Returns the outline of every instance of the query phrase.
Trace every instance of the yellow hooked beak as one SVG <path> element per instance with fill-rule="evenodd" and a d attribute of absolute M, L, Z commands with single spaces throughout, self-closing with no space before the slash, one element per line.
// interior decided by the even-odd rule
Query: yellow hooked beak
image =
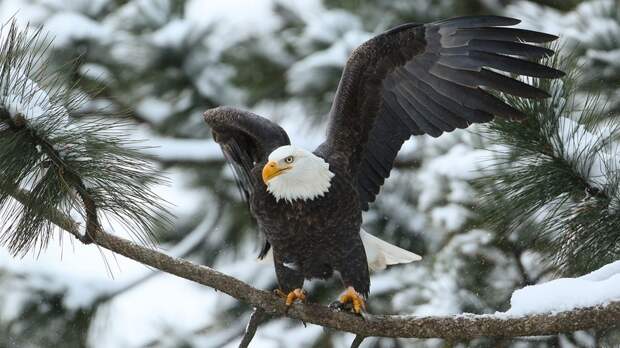
<path fill-rule="evenodd" d="M 269 161 L 264 167 L 262 171 L 262 175 L 263 181 L 267 185 L 268 181 L 275 177 L 280 175 L 286 171 L 287 170 L 291 168 L 291 166 L 284 166 L 284 167 L 277 165 L 279 164 L 275 161 Z"/>

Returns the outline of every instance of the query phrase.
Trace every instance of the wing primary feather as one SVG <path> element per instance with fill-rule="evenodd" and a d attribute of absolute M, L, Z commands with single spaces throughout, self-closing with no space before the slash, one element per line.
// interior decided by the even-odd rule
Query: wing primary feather
<path fill-rule="evenodd" d="M 400 112 L 395 112 L 406 122 L 411 122 L 415 123 L 415 128 L 418 128 L 422 131 L 435 137 L 439 136 L 443 131 L 439 128 L 438 128 L 426 120 L 411 102 L 411 101 L 405 98 L 400 98 L 396 92 L 400 87 L 397 80 L 396 82 L 393 78 L 386 80 L 388 90 L 386 94 L 391 94 L 391 99 L 390 106 L 397 105 Z"/>
<path fill-rule="evenodd" d="M 427 120 L 431 121 L 429 118 L 440 121 L 444 125 L 442 129 L 445 131 L 451 131 L 457 128 L 464 128 L 468 126 L 467 120 L 458 116 L 450 110 L 438 103 L 429 96 L 423 88 L 419 88 L 409 80 L 404 80 L 401 85 L 408 87 L 404 91 L 413 99 L 423 115 L 428 115 Z"/>
<path fill-rule="evenodd" d="M 444 131 L 451 131 L 456 128 L 450 124 L 443 119 L 442 114 L 433 109 L 431 105 L 428 104 L 421 101 L 421 97 L 417 91 L 413 91 L 404 86 L 412 87 L 409 85 L 403 83 L 402 89 L 404 94 L 408 95 L 407 101 L 414 107 L 418 114 L 426 120 L 426 121 L 442 131 L 440 134 Z"/>
<path fill-rule="evenodd" d="M 414 85 L 409 82 L 415 77 L 409 75 L 405 69 L 397 69 L 395 72 L 397 77 L 399 77 L 399 81 L 397 85 L 400 95 L 408 101 L 416 110 L 423 117 L 431 124 L 443 131 L 449 131 L 454 130 L 455 127 L 441 117 L 444 111 L 435 108 L 433 103 L 428 103 L 418 91 L 416 91 Z"/>
<path fill-rule="evenodd" d="M 410 81 L 416 85 L 416 89 L 421 90 L 431 98 L 460 116 L 468 122 L 468 124 L 479 122 L 488 122 L 494 117 L 487 112 L 481 110 L 469 108 L 447 96 L 440 93 L 431 86 L 422 80 L 418 80 Z"/>
<path fill-rule="evenodd" d="M 550 95 L 542 90 L 515 79 L 484 69 L 479 72 L 452 69 L 437 63 L 429 72 L 439 78 L 450 81 L 463 86 L 473 88 L 483 86 L 506 93 L 521 97 L 530 98 L 546 98 Z"/>
<path fill-rule="evenodd" d="M 547 78 L 557 78 L 563 76 L 563 72 L 540 64 L 508 56 L 479 51 L 472 51 L 466 56 L 449 55 L 440 57 L 438 63 L 454 69 L 475 71 L 479 71 L 484 67 L 492 68 L 507 72 L 534 77 Z"/>
<path fill-rule="evenodd" d="M 443 55 L 466 55 L 473 50 L 519 57 L 531 59 L 538 59 L 550 57 L 554 55 L 554 51 L 550 49 L 521 42 L 471 39 L 466 46 L 450 47 L 441 48 L 440 53 Z"/>
<path fill-rule="evenodd" d="M 420 113 L 421 111 L 417 109 L 409 99 L 399 98 L 398 101 L 403 103 L 408 104 L 408 111 L 407 115 L 413 119 L 414 121 L 424 133 L 428 134 L 434 137 L 437 137 L 442 134 L 442 130 L 430 122 Z"/>
<path fill-rule="evenodd" d="M 470 28 L 484 27 L 501 26 L 510 26 L 515 25 L 520 23 L 521 21 L 518 19 L 507 17 L 491 15 L 485 16 L 468 16 L 458 17 L 437 21 L 430 24 L 433 25 L 439 25 L 447 27 Z"/>
<path fill-rule="evenodd" d="M 517 42 L 522 41 L 536 43 L 544 43 L 556 40 L 558 37 L 554 35 L 529 30 L 513 28 L 483 27 L 481 28 L 469 28 L 457 29 L 450 35 L 446 37 L 442 37 L 442 42 L 447 43 L 447 46 L 458 46 L 466 44 L 472 39 L 481 40 L 513 41 Z"/>
<path fill-rule="evenodd" d="M 326 152 L 351 157 L 350 170 L 356 177 L 361 206 L 366 210 L 375 197 L 384 181 L 390 174 L 394 160 L 404 141 L 412 135 L 427 134 L 436 137 L 455 128 L 465 128 L 471 124 L 490 121 L 495 116 L 512 119 L 523 119 L 527 115 L 486 91 L 490 90 L 526 98 L 545 98 L 548 94 L 520 80 L 511 78 L 507 73 L 546 78 L 556 78 L 563 75 L 559 71 L 528 60 L 552 56 L 553 50 L 535 45 L 556 40 L 556 36 L 534 31 L 508 27 L 521 22 L 513 18 L 497 16 L 473 16 L 448 19 L 421 25 L 409 23 L 389 30 L 371 39 L 356 49 L 347 62 L 332 108 L 328 136 Z M 351 141 L 335 141 L 335 137 L 358 141 L 359 145 L 351 146 Z"/>
<path fill-rule="evenodd" d="M 458 99 L 458 103 L 470 108 L 479 110 L 502 117 L 513 119 L 522 119 L 526 117 L 522 112 L 506 104 L 497 98 L 489 94 L 478 88 L 467 88 L 456 84 L 452 82 L 435 77 L 420 69 L 414 64 L 408 64 L 404 66 L 438 92 L 454 100 Z"/>

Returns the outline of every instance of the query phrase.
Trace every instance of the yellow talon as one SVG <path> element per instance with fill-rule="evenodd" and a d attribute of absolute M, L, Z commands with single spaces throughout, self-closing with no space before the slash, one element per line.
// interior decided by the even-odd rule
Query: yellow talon
<path fill-rule="evenodd" d="M 365 310 L 365 302 L 363 298 L 353 287 L 349 286 L 341 296 L 340 296 L 339 300 L 342 304 L 351 303 L 353 308 L 353 311 L 357 314 L 361 314 L 362 310 Z"/>
<path fill-rule="evenodd" d="M 281 290 L 279 289 L 274 290 L 274 291 L 276 295 L 285 299 L 285 303 L 287 307 L 290 306 L 297 300 L 302 301 L 300 302 L 305 303 L 306 299 L 306 294 L 304 290 L 299 288 L 297 288 L 286 294 Z"/>

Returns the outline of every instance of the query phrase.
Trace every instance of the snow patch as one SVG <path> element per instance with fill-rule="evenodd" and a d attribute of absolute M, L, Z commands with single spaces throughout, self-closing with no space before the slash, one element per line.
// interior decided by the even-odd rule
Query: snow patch
<path fill-rule="evenodd" d="M 618 164 L 618 159 L 615 159 L 609 146 L 603 143 L 600 135 L 596 135 L 587 130 L 584 125 L 565 117 L 559 117 L 558 138 L 553 140 L 557 154 L 573 164 L 576 170 L 587 179 L 589 183 L 599 188 L 604 189 L 608 184 L 606 178 L 607 178 L 609 169 L 613 170 L 615 166 L 612 163 Z M 594 153 L 593 157 L 587 155 Z"/>
<path fill-rule="evenodd" d="M 511 299 L 511 308 L 504 314 L 515 315 L 523 315 L 541 313 L 567 311 L 579 308 L 602 305 L 615 300 L 620 300 L 620 260 L 619 260 L 589 274 L 576 278 L 561 278 L 544 283 L 525 287 L 514 292 Z"/>
<path fill-rule="evenodd" d="M 365 41 L 370 38 L 370 34 L 358 31 L 354 32 L 347 32 L 342 39 L 337 41 L 325 50 L 316 52 L 297 62 L 290 68 L 287 74 L 287 89 L 292 93 L 301 93 L 309 89 L 322 87 L 327 80 L 326 75 L 323 71 L 329 68 L 343 68 L 351 51 Z"/>
<path fill-rule="evenodd" d="M 469 210 L 462 206 L 457 204 L 449 204 L 444 206 L 443 206 L 432 209 L 432 218 L 433 224 L 439 227 L 451 232 L 459 230 L 467 220 L 470 215 Z"/>
<path fill-rule="evenodd" d="M 152 97 L 147 97 L 139 102 L 136 108 L 137 113 L 144 118 L 155 124 L 160 124 L 168 118 L 174 112 L 174 108 L 170 103 L 160 99 Z"/>
<path fill-rule="evenodd" d="M 221 150 L 218 144 L 211 140 L 191 139 L 179 139 L 155 137 L 147 139 L 141 144 L 147 147 L 141 151 L 147 154 L 152 155 L 163 161 L 210 161 L 224 159 Z"/>
<path fill-rule="evenodd" d="M 185 7 L 186 18 L 203 28 L 214 29 L 205 40 L 211 50 L 210 54 L 216 57 L 225 50 L 244 40 L 264 34 L 270 34 L 281 27 L 280 17 L 274 11 L 274 0 L 255 0 L 251 1 L 241 0 L 189 0 Z"/>
<path fill-rule="evenodd" d="M 431 171 L 437 174 L 456 179 L 471 180 L 480 176 L 481 174 L 479 170 L 481 165 L 485 163 L 484 160 L 489 160 L 490 156 L 488 151 L 484 150 L 472 150 L 469 146 L 462 144 L 457 144 L 450 149 L 446 154 L 431 161 L 429 166 Z"/>
<path fill-rule="evenodd" d="M 6 108 L 12 118 L 23 117 L 31 124 L 35 126 L 51 115 L 51 114 L 65 118 L 59 121 L 69 124 L 69 116 L 66 110 L 62 107 L 54 104 L 46 91 L 40 87 L 38 83 L 29 77 L 29 73 L 22 68 L 14 68 L 9 70 L 4 66 L 0 66 L 0 106 Z"/>
<path fill-rule="evenodd" d="M 180 49 L 186 41 L 187 37 L 192 33 L 193 23 L 185 20 L 176 19 L 168 23 L 163 27 L 151 34 L 151 40 L 153 44 L 160 48 L 167 48 Z"/>
<path fill-rule="evenodd" d="M 76 41 L 95 41 L 100 43 L 104 43 L 110 39 L 112 35 L 109 29 L 101 24 L 81 14 L 73 12 L 60 12 L 51 17 L 46 23 L 46 30 L 54 35 L 53 47 L 62 48 L 67 47 Z"/>

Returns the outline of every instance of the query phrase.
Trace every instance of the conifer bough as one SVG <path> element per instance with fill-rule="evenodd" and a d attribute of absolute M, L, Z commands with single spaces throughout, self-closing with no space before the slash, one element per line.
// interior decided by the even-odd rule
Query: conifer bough
<path fill-rule="evenodd" d="M 84 242 L 94 241 L 99 246 L 147 265 L 223 292 L 258 309 L 255 322 L 247 328 L 249 340 L 264 315 L 286 316 L 326 327 L 358 334 L 353 345 L 359 345 L 364 337 L 374 336 L 393 337 L 443 338 L 451 340 L 461 340 L 484 336 L 508 337 L 544 335 L 596 328 L 600 329 L 616 326 L 620 320 L 620 301 L 611 302 L 604 305 L 556 313 L 521 316 L 463 314 L 452 316 L 369 315 L 359 317 L 316 304 L 295 304 L 288 309 L 280 298 L 269 292 L 256 289 L 239 280 L 221 273 L 211 268 L 173 257 L 103 231 L 96 220 L 98 209 L 121 218 L 125 217 L 131 231 L 141 237 L 160 227 L 158 198 L 147 187 L 159 179 L 143 168 L 146 163 L 138 152 L 128 149 L 122 135 L 102 137 L 101 132 L 110 125 L 98 121 L 79 123 L 68 132 L 62 130 L 68 126 L 65 116 L 72 111 L 71 105 L 62 104 L 62 100 L 72 100 L 64 89 L 58 87 L 55 94 L 42 94 L 39 86 L 31 81 L 40 81 L 32 47 L 39 46 L 35 40 L 23 40 L 12 27 L 7 42 L 3 44 L 0 60 L 0 98 L 0 122 L 0 160 L 4 160 L 0 173 L 0 208 L 11 207 L 6 210 L 13 229 L 5 230 L 1 242 L 8 244 L 15 253 L 28 251 L 39 242 L 43 247 L 46 242 L 52 223 Z M 73 208 L 85 212 L 86 235 L 78 230 L 79 223 L 67 215 Z M 13 205 L 9 196 L 21 203 L 22 210 Z M 21 90 L 14 88 L 7 94 L 8 86 L 22 86 Z M 20 74 L 10 73 L 14 67 L 19 67 Z M 35 105 L 24 114 L 24 105 Z M 76 191 L 81 200 L 74 199 Z M 41 230 L 48 233 L 41 237 Z M 43 115 L 47 117 L 27 117 Z"/>
<path fill-rule="evenodd" d="M 20 31 L 13 22 L 0 28 L 0 88 L 0 188 L 0 212 L 3 225 L 0 231 L 0 243 L 6 245 L 13 254 L 23 254 L 34 248 L 45 248 L 53 231 L 52 223 L 40 217 L 42 212 L 57 210 L 72 216 L 79 216 L 83 227 L 81 241 L 88 242 L 96 232 L 101 214 L 120 223 L 138 240 L 151 244 L 155 231 L 166 226 L 169 220 L 161 198 L 154 194 L 151 187 L 164 180 L 127 137 L 125 125 L 117 120 L 103 120 L 96 113 L 76 119 L 70 116 L 82 106 L 85 97 L 68 90 L 59 73 L 49 73 L 45 70 L 48 65 L 46 52 L 49 42 L 39 31 L 29 34 L 27 30 Z M 31 191 L 31 200 L 22 205 L 17 205 L 7 197 L 14 191 L 24 187 Z"/>

